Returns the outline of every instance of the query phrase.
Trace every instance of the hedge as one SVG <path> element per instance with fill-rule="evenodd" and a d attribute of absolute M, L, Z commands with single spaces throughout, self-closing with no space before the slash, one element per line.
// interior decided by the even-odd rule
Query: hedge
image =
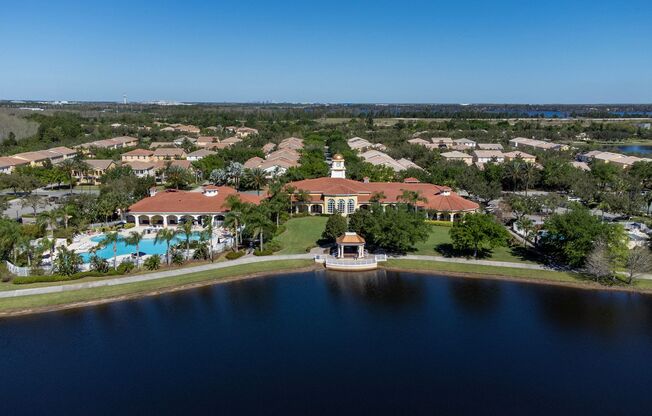
<path fill-rule="evenodd" d="M 11 283 L 20 285 L 23 284 L 42 283 L 53 282 L 58 282 L 76 280 L 87 277 L 114 276 L 122 275 L 113 269 L 106 273 L 102 273 L 95 271 L 80 272 L 72 275 L 37 275 L 21 277 L 14 277 Z"/>
<path fill-rule="evenodd" d="M 229 260 L 233 260 L 237 259 L 241 257 L 245 254 L 245 251 L 230 251 L 232 252 L 228 252 L 225 257 Z"/>
<path fill-rule="evenodd" d="M 426 220 L 425 222 L 432 225 L 443 226 L 448 227 L 452 227 L 454 223 L 454 222 L 449 221 L 435 220 Z"/>

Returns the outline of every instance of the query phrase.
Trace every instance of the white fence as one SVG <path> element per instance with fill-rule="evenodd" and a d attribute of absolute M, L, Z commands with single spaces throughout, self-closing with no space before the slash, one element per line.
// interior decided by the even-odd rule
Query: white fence
<path fill-rule="evenodd" d="M 48 274 L 51 273 L 51 268 L 47 267 L 37 267 L 39 268 L 31 267 L 19 267 L 8 261 L 6 261 L 6 265 L 9 272 L 15 275 L 23 277 L 34 275 L 33 270 L 38 269 L 42 270 L 42 273 Z"/>

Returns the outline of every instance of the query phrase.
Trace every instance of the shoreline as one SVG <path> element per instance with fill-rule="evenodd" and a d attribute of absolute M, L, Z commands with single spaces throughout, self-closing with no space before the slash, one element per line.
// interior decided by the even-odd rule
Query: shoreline
<path fill-rule="evenodd" d="M 233 275 L 159 288 L 140 291 L 118 295 L 51 305 L 19 308 L 0 311 L 0 319 L 76 309 L 167 294 L 211 286 L 263 277 L 275 277 L 282 274 L 303 272 L 317 270 L 326 270 L 317 263 L 309 266 L 266 270 L 238 274 L 236 269 Z M 382 266 L 378 269 L 396 272 L 403 272 L 447 278 L 460 278 L 484 280 L 493 280 L 569 288 L 586 290 L 624 292 L 652 295 L 652 289 L 623 286 L 607 286 L 591 281 L 563 281 L 540 278 L 510 276 L 496 272 L 485 273 L 454 271 L 420 268 L 405 266 Z M 48 296 L 46 295 L 33 295 L 37 296 Z M 191 275 L 191 272 L 184 275 Z"/>
<path fill-rule="evenodd" d="M 537 278 L 517 277 L 498 274 L 489 274 L 470 272 L 440 271 L 406 267 L 382 267 L 382 269 L 393 272 L 405 272 L 417 274 L 426 274 L 431 275 L 435 273 L 439 276 L 447 278 L 461 278 L 479 280 L 492 280 L 549 286 L 563 287 L 594 291 L 602 291 L 625 292 L 646 295 L 652 295 L 652 289 L 648 289 L 623 286 L 608 286 L 602 285 L 596 282 L 588 281 L 567 282 L 551 280 L 543 278 Z"/>
<path fill-rule="evenodd" d="M 87 307 L 156 296 L 206 287 L 220 284 L 229 283 L 267 276 L 273 277 L 280 274 L 305 272 L 317 269 L 319 265 L 315 264 L 310 266 L 290 269 L 282 269 L 256 272 L 197 282 L 178 285 L 164 288 L 109 297 L 49 306 L 19 309 L 6 311 L 0 311 L 0 319 L 21 316 L 33 315 L 66 310 L 79 309 Z"/>

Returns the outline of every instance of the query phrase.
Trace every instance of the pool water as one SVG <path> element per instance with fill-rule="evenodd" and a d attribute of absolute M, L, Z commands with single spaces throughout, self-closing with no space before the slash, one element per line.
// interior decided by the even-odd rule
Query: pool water
<path fill-rule="evenodd" d="M 140 252 L 148 254 L 165 254 L 167 245 L 165 241 L 155 243 L 154 237 L 141 240 L 139 247 Z M 131 254 L 136 252 L 136 246 L 127 244 L 123 239 L 117 243 L 117 250 L 116 252 L 118 256 Z M 97 250 L 96 254 L 100 257 L 105 259 L 109 259 L 113 258 L 113 245 L 111 244 Z M 185 242 L 185 237 L 181 235 L 176 237 L 170 242 L 170 246 Z M 104 235 L 99 235 L 91 238 L 91 241 L 99 243 L 104 239 Z M 80 253 L 84 262 L 89 262 L 91 255 L 90 253 Z M 190 240 L 199 240 L 199 233 L 193 233 Z"/>

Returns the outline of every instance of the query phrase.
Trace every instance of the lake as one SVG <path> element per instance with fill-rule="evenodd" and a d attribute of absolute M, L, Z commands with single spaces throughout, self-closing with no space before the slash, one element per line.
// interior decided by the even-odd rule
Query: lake
<path fill-rule="evenodd" d="M 444 277 L 382 271 L 352 274 L 318 271 L 247 280 L 177 293 L 81 309 L 0 320 L 0 373 L 2 384 L 0 408 L 5 415 L 36 414 L 58 415 L 89 414 L 467 414 L 535 415 L 540 414 L 652 414 L 652 297 L 639 294 L 584 290 L 513 282 Z"/>
<path fill-rule="evenodd" d="M 618 146 L 615 146 L 609 150 L 625 153 L 646 154 L 652 154 L 652 145 L 622 145 Z"/>

